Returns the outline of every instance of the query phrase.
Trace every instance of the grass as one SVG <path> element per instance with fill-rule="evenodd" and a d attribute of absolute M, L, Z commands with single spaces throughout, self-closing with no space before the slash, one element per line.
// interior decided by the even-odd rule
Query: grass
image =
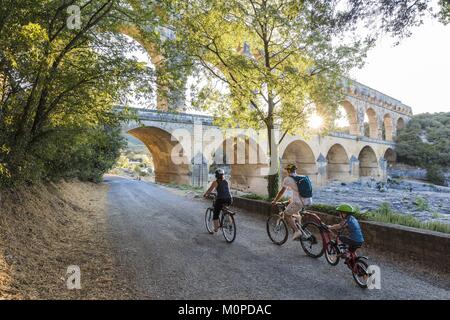
<path fill-rule="evenodd" d="M 252 200 L 268 201 L 272 200 L 267 196 L 264 196 L 252 193 L 244 195 L 241 197 L 244 198 Z"/>
<path fill-rule="evenodd" d="M 421 197 L 417 197 L 413 203 L 419 210 L 424 211 L 429 211 L 429 206 L 427 200 Z"/>
<path fill-rule="evenodd" d="M 388 203 L 383 203 L 378 209 L 364 213 L 358 211 L 354 216 L 359 220 L 363 220 L 372 221 L 405 226 L 421 229 L 435 231 L 450 234 L 450 224 L 435 221 L 431 222 L 423 222 L 413 216 L 401 214 L 393 211 L 390 207 Z M 333 206 L 327 205 L 321 205 L 320 204 L 311 206 L 311 209 L 333 215 L 338 215 L 338 213 Z"/>
<path fill-rule="evenodd" d="M 191 191 L 199 193 L 203 193 L 204 189 L 201 187 L 196 187 L 189 185 L 179 185 L 174 183 L 170 183 L 168 184 L 163 184 L 166 186 L 172 188 L 174 188 L 185 191 Z"/>
<path fill-rule="evenodd" d="M 243 195 L 242 198 L 253 200 L 257 200 L 262 201 L 271 202 L 273 199 L 267 196 L 258 195 L 258 194 L 251 193 L 249 194 Z M 282 202 L 287 201 L 290 199 L 287 197 L 282 197 L 279 201 Z"/>
<path fill-rule="evenodd" d="M 443 216 L 439 213 L 436 212 L 432 214 L 432 218 L 435 219 L 443 218 L 441 217 Z"/>

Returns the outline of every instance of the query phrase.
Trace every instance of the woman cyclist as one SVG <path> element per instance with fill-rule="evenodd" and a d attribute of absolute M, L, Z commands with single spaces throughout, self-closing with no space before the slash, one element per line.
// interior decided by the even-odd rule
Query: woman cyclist
<path fill-rule="evenodd" d="M 210 187 L 204 195 L 205 199 L 213 190 L 217 190 L 217 195 L 216 199 L 214 203 L 213 218 L 214 228 L 214 232 L 218 231 L 220 227 L 219 216 L 223 206 L 229 206 L 232 202 L 232 198 L 231 193 L 229 187 L 228 181 L 224 179 L 224 170 L 218 168 L 215 172 L 215 176 L 216 180 L 212 182 Z"/>

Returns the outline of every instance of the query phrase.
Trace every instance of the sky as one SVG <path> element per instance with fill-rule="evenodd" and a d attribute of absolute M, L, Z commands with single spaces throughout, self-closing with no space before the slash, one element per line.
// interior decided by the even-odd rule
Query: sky
<path fill-rule="evenodd" d="M 429 112 L 450 112 L 450 25 L 444 26 L 436 20 L 426 19 L 423 25 L 412 30 L 413 34 L 410 38 L 405 39 L 397 46 L 393 46 L 394 40 L 388 37 L 381 39 L 368 55 L 365 66 L 361 69 L 352 70 L 350 77 L 370 87 L 401 101 L 412 108 L 414 114 Z"/>

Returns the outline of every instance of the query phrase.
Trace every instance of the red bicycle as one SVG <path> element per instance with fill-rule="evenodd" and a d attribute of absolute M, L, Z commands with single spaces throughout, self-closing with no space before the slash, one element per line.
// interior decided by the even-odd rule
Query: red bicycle
<path fill-rule="evenodd" d="M 333 232 L 325 225 L 321 226 L 324 230 L 323 235 L 326 234 L 324 245 L 325 257 L 327 261 L 330 265 L 335 266 L 339 264 L 341 258 L 343 258 L 346 265 L 352 272 L 353 278 L 359 287 L 366 289 L 368 286 L 368 281 L 371 275 L 368 270 L 369 267 L 368 262 L 368 258 L 364 256 L 358 256 L 356 252 L 360 247 L 353 248 L 350 250 L 349 246 L 339 241 L 340 231 L 333 238 Z"/>

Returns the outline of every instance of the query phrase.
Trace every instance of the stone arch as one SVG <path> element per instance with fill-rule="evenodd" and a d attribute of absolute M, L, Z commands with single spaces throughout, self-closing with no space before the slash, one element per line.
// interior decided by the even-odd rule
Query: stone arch
<path fill-rule="evenodd" d="M 133 39 L 143 47 L 150 59 L 150 60 L 154 67 L 156 72 L 156 106 L 159 111 L 168 111 L 172 109 L 185 110 L 186 93 L 184 90 L 170 89 L 167 78 L 166 80 L 161 75 L 166 74 L 170 68 L 172 68 L 170 59 L 166 59 L 157 45 L 145 38 L 142 33 L 136 26 L 130 25 L 122 25 L 117 29 L 117 33 L 125 35 Z M 167 28 L 161 28 L 160 32 L 162 36 L 170 38 L 171 36 L 167 36 L 164 34 L 169 33 Z M 186 86 L 187 80 L 187 76 L 184 78 L 180 78 L 179 81 L 182 81 L 184 86 Z M 172 103 L 173 105 L 168 105 Z"/>
<path fill-rule="evenodd" d="M 236 190 L 264 195 L 267 195 L 267 181 L 265 177 L 268 171 L 268 163 L 265 152 L 257 141 L 256 137 L 248 137 L 245 132 L 231 137 L 227 137 L 219 144 L 216 142 L 210 149 L 215 150 L 213 156 L 209 156 L 209 180 L 214 179 L 213 172 L 216 168 L 223 168 L 226 173 L 230 177 L 231 187 Z"/>
<path fill-rule="evenodd" d="M 383 140 L 392 141 L 393 141 L 394 135 L 393 131 L 394 129 L 393 119 L 391 114 L 390 113 L 386 113 L 384 116 L 383 121 Z"/>
<path fill-rule="evenodd" d="M 349 126 L 349 134 L 354 135 L 360 135 L 360 133 L 358 123 L 357 111 L 355 107 L 349 101 L 345 101 L 340 104 L 345 111 Z"/>
<path fill-rule="evenodd" d="M 378 126 L 377 115 L 375 110 L 371 108 L 367 108 L 365 114 L 367 116 L 368 126 L 368 130 L 364 129 L 364 135 L 372 139 L 378 139 Z"/>
<path fill-rule="evenodd" d="M 170 133 L 160 128 L 147 126 L 130 130 L 128 133 L 143 142 L 147 147 L 152 155 L 155 168 L 155 181 L 161 183 L 191 184 L 191 161 L 179 141 L 175 141 Z M 172 154 L 178 150 L 176 162 L 172 158 Z"/>
<path fill-rule="evenodd" d="M 401 130 L 405 128 L 405 120 L 401 117 L 399 117 L 397 121 L 397 133 L 400 129 Z"/>
<path fill-rule="evenodd" d="M 283 169 L 289 164 L 294 163 L 298 168 L 298 174 L 311 176 L 309 177 L 317 184 L 318 174 L 318 168 L 314 154 L 312 148 L 305 142 L 301 140 L 295 140 L 288 145 L 284 151 L 281 162 L 282 166 L 282 175 L 285 176 L 287 171 Z"/>
<path fill-rule="evenodd" d="M 329 150 L 326 157 L 327 161 L 327 176 L 329 181 L 337 180 L 341 181 L 348 180 L 350 172 L 349 159 L 348 155 L 344 148 L 341 144 L 334 144 Z"/>
<path fill-rule="evenodd" d="M 384 154 L 384 158 L 387 162 L 388 166 L 390 166 L 394 165 L 397 161 L 397 154 L 394 149 L 390 148 L 388 148 Z"/>
<path fill-rule="evenodd" d="M 379 175 L 379 169 L 377 157 L 375 151 L 369 146 L 365 146 L 360 152 L 358 157 L 359 163 L 359 176 L 362 177 L 378 177 Z"/>

